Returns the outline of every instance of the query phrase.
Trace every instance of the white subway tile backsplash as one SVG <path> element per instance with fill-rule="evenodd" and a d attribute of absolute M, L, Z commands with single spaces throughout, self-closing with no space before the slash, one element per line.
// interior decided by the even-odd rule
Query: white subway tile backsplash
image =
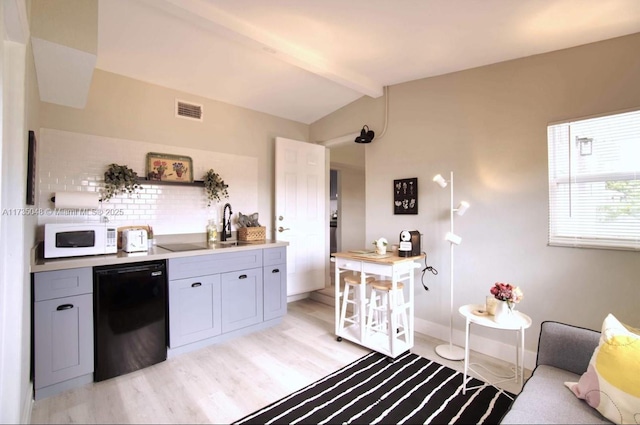
<path fill-rule="evenodd" d="M 233 207 L 234 212 L 252 213 L 257 211 L 258 199 L 258 158 L 199 150 L 188 148 L 97 136 L 50 129 L 41 129 L 38 150 L 38 207 L 51 212 L 38 217 L 38 224 L 50 222 L 83 222 L 99 221 L 99 215 L 61 214 L 49 199 L 59 191 L 75 191 L 102 192 L 105 168 L 111 163 L 126 164 L 142 177 L 146 175 L 146 156 L 148 152 L 158 152 L 192 157 L 193 162 L 194 180 L 200 180 L 209 167 L 217 171 L 229 186 L 230 199 L 208 208 L 203 187 L 173 185 L 143 184 L 138 195 L 121 194 L 102 204 L 102 213 L 113 223 L 120 225 L 152 225 L 156 234 L 204 233 L 207 222 L 215 214 L 220 219 L 224 203 L 229 202 Z"/>

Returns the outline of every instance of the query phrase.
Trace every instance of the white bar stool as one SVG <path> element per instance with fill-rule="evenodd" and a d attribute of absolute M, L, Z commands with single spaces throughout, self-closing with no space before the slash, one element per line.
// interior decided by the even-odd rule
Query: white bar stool
<path fill-rule="evenodd" d="M 369 308 L 367 316 L 366 330 L 368 335 L 378 332 L 388 335 L 389 329 L 390 318 L 390 313 L 388 309 L 389 305 L 393 306 L 394 311 L 396 307 L 401 310 L 394 313 L 398 316 L 396 332 L 394 336 L 396 338 L 407 335 L 408 320 L 404 298 L 402 282 L 397 282 L 395 291 L 392 290 L 392 281 L 388 280 L 376 280 L 368 285 L 372 286 L 369 301 Z"/>
<path fill-rule="evenodd" d="M 360 272 L 344 277 L 344 287 L 342 295 L 342 299 L 339 329 L 345 329 L 345 323 L 358 324 L 365 324 L 364 320 L 361 320 L 358 308 L 357 286 L 361 284 L 361 277 Z M 353 305 L 351 315 L 347 317 L 347 305 Z M 366 283 L 368 284 L 376 280 L 373 276 L 366 277 Z M 348 297 L 351 291 L 351 298 Z"/>

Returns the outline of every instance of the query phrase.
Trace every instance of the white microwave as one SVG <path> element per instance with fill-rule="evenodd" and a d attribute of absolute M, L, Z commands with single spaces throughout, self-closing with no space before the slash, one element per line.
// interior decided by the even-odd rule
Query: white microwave
<path fill-rule="evenodd" d="M 45 223 L 44 246 L 44 258 L 55 258 L 107 254 L 117 253 L 117 228 L 107 223 Z"/>

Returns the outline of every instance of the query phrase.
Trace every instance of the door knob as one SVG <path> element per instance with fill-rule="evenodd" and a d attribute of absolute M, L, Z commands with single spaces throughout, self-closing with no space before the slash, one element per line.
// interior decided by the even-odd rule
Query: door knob
<path fill-rule="evenodd" d="M 281 225 L 278 229 L 279 232 L 282 232 L 286 230 L 290 230 L 290 228 L 283 228 Z"/>

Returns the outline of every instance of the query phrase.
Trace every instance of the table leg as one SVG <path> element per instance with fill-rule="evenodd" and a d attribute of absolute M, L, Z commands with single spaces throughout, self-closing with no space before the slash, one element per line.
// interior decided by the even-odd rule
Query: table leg
<path fill-rule="evenodd" d="M 339 328 L 340 320 L 341 293 L 340 288 L 340 270 L 336 265 L 334 274 L 335 298 L 335 310 L 334 308 L 335 314 L 335 332 L 336 336 L 340 336 L 340 326 Z"/>
<path fill-rule="evenodd" d="M 407 340 L 410 348 L 414 346 L 414 328 L 415 324 L 414 311 L 414 295 L 414 270 L 410 268 L 409 277 L 409 322 L 408 327 L 410 328 L 404 331 L 408 332 L 408 336 Z"/>
<path fill-rule="evenodd" d="M 524 328 L 522 328 L 518 331 L 520 335 L 520 351 L 521 349 L 520 367 L 519 371 L 520 375 L 520 381 L 519 381 L 522 385 L 524 382 L 524 362 L 525 336 L 525 332 Z"/>
<path fill-rule="evenodd" d="M 470 326 L 470 322 L 467 317 L 465 327 L 465 350 L 464 363 L 463 386 L 463 394 L 466 394 L 467 378 L 469 363 L 469 346 Z"/>
<path fill-rule="evenodd" d="M 361 270 L 360 274 L 361 278 L 360 284 L 358 287 L 358 317 L 360 337 L 360 342 L 363 342 L 365 339 L 366 315 L 366 277 L 365 272 Z"/>
<path fill-rule="evenodd" d="M 396 319 L 396 315 L 395 306 L 397 302 L 396 298 L 397 282 L 397 277 L 394 271 L 392 275 L 392 287 L 387 296 L 388 331 L 390 352 L 392 357 L 396 357 L 395 347 L 397 326 Z"/>

